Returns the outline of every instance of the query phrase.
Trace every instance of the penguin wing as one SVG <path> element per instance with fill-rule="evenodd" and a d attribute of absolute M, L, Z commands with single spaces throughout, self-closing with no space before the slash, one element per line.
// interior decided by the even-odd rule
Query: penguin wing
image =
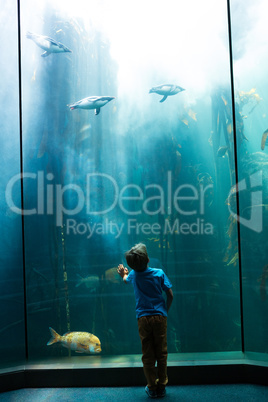
<path fill-rule="evenodd" d="M 53 45 L 61 47 L 64 46 L 59 42 L 58 42 L 55 40 L 49 37 L 45 36 L 43 38 L 48 41 Z"/>
<path fill-rule="evenodd" d="M 47 51 L 46 51 L 40 55 L 42 56 L 40 57 L 46 57 L 50 55 L 51 53 Z"/>
<path fill-rule="evenodd" d="M 161 98 L 160 103 L 164 102 L 167 98 L 168 95 L 164 95 L 162 99 Z"/>
<path fill-rule="evenodd" d="M 42 37 L 46 40 L 51 43 L 51 45 L 59 47 L 59 48 L 64 50 L 67 51 L 71 52 L 71 50 L 60 42 L 57 41 L 49 37 L 46 36 Z"/>
<path fill-rule="evenodd" d="M 57 44 L 58 47 L 66 51 L 72 52 L 68 47 L 59 42 Z"/>

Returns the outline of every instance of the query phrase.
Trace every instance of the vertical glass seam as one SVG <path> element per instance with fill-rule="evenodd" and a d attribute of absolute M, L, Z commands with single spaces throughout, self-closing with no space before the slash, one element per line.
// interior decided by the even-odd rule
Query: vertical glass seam
<path fill-rule="evenodd" d="M 230 4 L 230 0 L 227 0 L 227 6 L 228 28 L 229 51 L 230 69 L 231 92 L 232 104 L 233 131 L 234 147 L 234 152 L 235 172 L 236 188 L 238 185 L 238 162 L 237 147 L 236 124 L 235 99 L 234 88 L 233 62 L 232 41 L 231 19 Z M 243 353 L 245 352 L 244 343 L 244 324 L 243 309 L 242 276 L 241 251 L 240 223 L 237 219 L 237 226 L 238 248 L 239 277 L 240 299 L 241 328 L 241 348 Z M 239 192 L 237 187 L 236 196 L 236 200 L 237 216 L 240 217 L 239 204 Z"/>
<path fill-rule="evenodd" d="M 21 177 L 20 181 L 21 195 L 21 210 L 24 211 L 24 199 L 23 176 L 23 151 L 22 128 L 22 86 L 21 63 L 21 36 L 20 13 L 20 0 L 17 0 L 17 18 L 18 40 L 18 80 L 19 102 L 19 124 L 20 146 L 20 171 Z M 28 361 L 28 347 L 27 324 L 27 314 L 26 291 L 26 275 L 25 252 L 24 224 L 24 216 L 22 212 L 21 216 L 22 230 L 22 249 L 23 271 L 23 281 L 24 303 L 24 310 L 25 344 L 25 357 Z"/>

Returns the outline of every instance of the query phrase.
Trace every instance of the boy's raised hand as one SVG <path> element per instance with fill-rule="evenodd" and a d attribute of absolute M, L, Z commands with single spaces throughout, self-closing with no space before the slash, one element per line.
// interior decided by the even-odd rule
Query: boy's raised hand
<path fill-rule="evenodd" d="M 126 268 L 121 264 L 119 264 L 117 271 L 119 275 L 120 275 L 123 279 L 125 275 L 128 275 L 128 269 Z"/>

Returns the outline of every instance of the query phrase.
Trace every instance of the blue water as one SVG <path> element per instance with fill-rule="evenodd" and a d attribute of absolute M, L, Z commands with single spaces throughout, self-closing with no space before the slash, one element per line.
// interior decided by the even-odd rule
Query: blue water
<path fill-rule="evenodd" d="M 135 302 L 132 288 L 123 284 L 116 272 L 119 263 L 125 264 L 124 253 L 137 242 L 145 242 L 152 267 L 163 269 L 171 280 L 175 297 L 169 316 L 168 341 L 170 353 L 240 351 L 241 347 L 241 291 L 239 279 L 239 258 L 241 258 L 245 347 L 251 351 L 267 353 L 267 294 L 266 289 L 267 239 L 267 147 L 260 149 L 262 132 L 266 129 L 265 62 L 255 82 L 244 66 L 247 60 L 246 45 L 243 53 L 238 45 L 249 39 L 238 22 L 239 3 L 234 2 L 234 60 L 235 86 L 237 144 L 235 149 L 231 91 L 227 15 L 224 0 L 216 6 L 207 1 L 201 6 L 193 0 L 181 6 L 185 19 L 180 28 L 175 22 L 175 1 L 167 2 L 171 22 L 163 27 L 151 19 L 151 8 L 144 7 L 142 16 L 132 4 L 129 13 L 116 2 L 112 7 L 106 2 L 91 8 L 88 18 L 80 3 L 75 12 L 57 2 L 37 4 L 29 0 L 21 3 L 21 121 L 22 147 L 20 149 L 18 73 L 17 18 L 15 5 L 2 4 L 2 19 L 5 29 L 1 49 L 4 57 L 1 91 L 2 98 L 1 119 L 2 170 L 1 181 L 1 225 L 4 235 L 1 241 L 1 303 L 0 350 L 3 361 L 23 359 L 25 330 L 24 307 L 27 315 L 27 337 L 29 358 L 45 358 L 65 356 L 69 353 L 59 345 L 47 346 L 50 326 L 61 334 L 71 330 L 91 332 L 101 340 L 103 355 L 140 354 L 140 344 L 135 316 Z M 44 50 L 25 35 L 27 31 L 48 36 L 73 51 L 41 57 Z M 90 96 L 115 96 L 95 114 L 94 110 L 70 109 L 68 105 Z M 160 102 L 163 95 L 149 92 L 151 88 L 164 83 L 186 89 Z M 237 230 L 235 186 L 237 179 L 242 183 L 239 193 L 239 213 L 244 220 L 240 226 L 240 244 Z M 22 156 L 24 211 L 22 238 L 21 195 L 19 158 Z M 202 21 L 189 13 L 191 6 L 204 16 Z M 152 5 L 157 17 L 161 17 L 161 5 L 157 2 Z M 258 18 L 263 2 L 258 2 L 254 18 Z M 133 22 L 134 18 L 140 18 L 140 27 Z M 25 261 L 25 278 L 23 278 L 23 252 Z M 259 193 L 252 199 L 251 188 Z M 133 24 L 138 29 L 134 35 Z"/>

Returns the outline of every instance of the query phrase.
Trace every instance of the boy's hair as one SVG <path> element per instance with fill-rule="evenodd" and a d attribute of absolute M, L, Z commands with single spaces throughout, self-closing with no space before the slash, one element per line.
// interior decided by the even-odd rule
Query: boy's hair
<path fill-rule="evenodd" d="M 134 270 L 138 272 L 141 272 L 146 270 L 149 259 L 147 252 L 146 246 L 144 244 L 140 243 L 138 244 L 137 244 L 128 251 L 125 254 L 125 256 L 128 266 Z"/>

